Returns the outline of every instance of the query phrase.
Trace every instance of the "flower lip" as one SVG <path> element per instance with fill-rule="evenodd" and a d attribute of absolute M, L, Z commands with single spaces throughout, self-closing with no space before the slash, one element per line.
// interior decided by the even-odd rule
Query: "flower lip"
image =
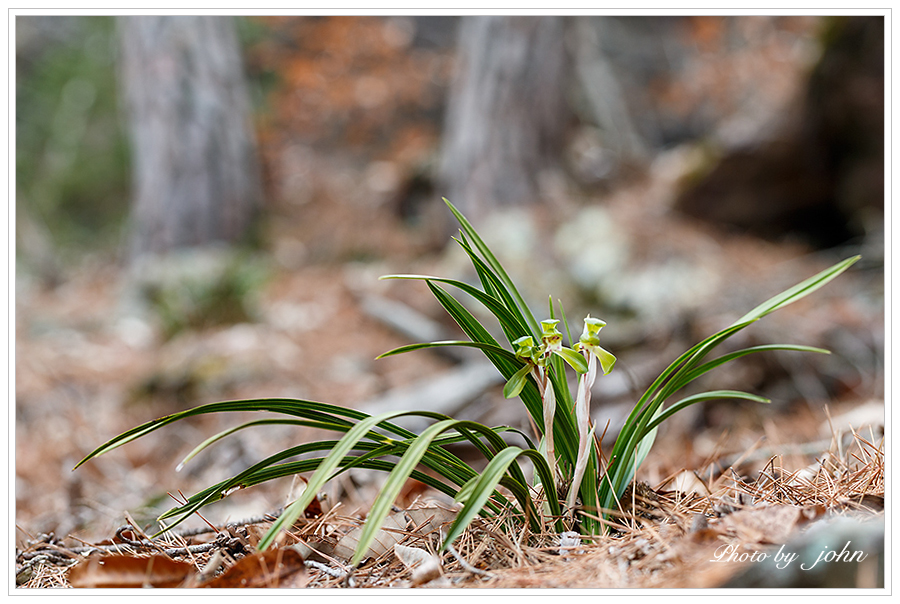
<path fill-rule="evenodd" d="M 554 335 L 561 334 L 556 327 L 560 321 L 557 319 L 549 319 L 541 321 L 544 336 Z"/>
<path fill-rule="evenodd" d="M 606 322 L 597 318 L 593 318 L 588 315 L 584 320 L 584 329 L 579 339 L 580 342 L 587 345 L 594 346 L 599 345 L 599 339 L 598 335 L 601 328 L 605 326 Z"/>
<path fill-rule="evenodd" d="M 525 335 L 519 338 L 512 342 L 512 344 L 518 347 L 534 347 L 534 342 L 532 336 Z"/>
<path fill-rule="evenodd" d="M 584 320 L 586 330 L 597 331 L 602 327 L 606 326 L 606 322 L 598 318 L 593 318 L 588 315 Z"/>

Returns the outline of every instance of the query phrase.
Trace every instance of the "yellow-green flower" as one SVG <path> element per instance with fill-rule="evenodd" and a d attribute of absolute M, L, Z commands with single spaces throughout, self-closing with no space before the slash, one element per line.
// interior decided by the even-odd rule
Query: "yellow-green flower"
<path fill-rule="evenodd" d="M 599 330 L 607 324 L 600 319 L 594 318 L 587 316 L 584 321 L 584 330 L 574 348 L 578 352 L 586 350 L 596 356 L 601 366 L 604 375 L 608 374 L 613 368 L 617 358 L 611 353 L 599 346 Z"/>
<path fill-rule="evenodd" d="M 536 352 L 533 338 L 530 336 L 523 336 L 511 343 L 516 347 L 515 356 L 521 360 L 530 360 L 534 358 Z"/>
<path fill-rule="evenodd" d="M 560 320 L 553 319 L 551 320 L 545 320 L 541 321 L 542 329 L 542 338 L 545 354 L 557 352 L 562 348 L 562 334 L 556 327 Z"/>

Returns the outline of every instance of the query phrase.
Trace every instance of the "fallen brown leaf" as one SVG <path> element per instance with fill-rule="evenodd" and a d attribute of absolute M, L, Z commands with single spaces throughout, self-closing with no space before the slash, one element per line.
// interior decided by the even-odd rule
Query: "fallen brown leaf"
<path fill-rule="evenodd" d="M 393 549 L 394 545 L 406 538 L 405 532 L 407 524 L 404 512 L 399 512 L 387 517 L 368 548 L 365 557 L 377 557 Z M 357 527 L 342 537 L 334 549 L 334 555 L 339 558 L 351 559 L 359 543 L 359 539 L 364 527 Z"/>
<path fill-rule="evenodd" d="M 411 580 L 411 585 L 415 587 L 436 579 L 441 576 L 441 561 L 439 557 L 423 549 L 395 544 L 394 549 L 395 554 L 408 570 L 412 571 Z"/>
<path fill-rule="evenodd" d="M 436 506 L 427 506 L 429 507 L 415 508 L 407 510 L 407 514 L 416 530 L 417 534 L 425 535 L 453 522 L 456 518 L 458 511 Z"/>
<path fill-rule="evenodd" d="M 754 509 L 742 510 L 729 515 L 724 518 L 721 527 L 721 531 L 735 534 L 741 540 L 748 543 L 762 543 L 777 544 L 784 543 L 799 525 L 803 524 L 817 515 L 819 509 L 814 506 L 806 509 L 787 505 L 781 506 L 768 506 Z"/>
<path fill-rule="evenodd" d="M 195 567 L 190 563 L 173 560 L 161 555 L 146 557 L 117 555 L 113 556 L 92 556 L 76 564 L 69 572 L 69 580 L 74 588 L 138 588 L 147 587 L 166 588 L 177 587 L 196 571 Z"/>
<path fill-rule="evenodd" d="M 291 548 L 271 549 L 242 558 L 222 575 L 198 586 L 202 588 L 296 588 L 305 587 L 310 579 L 305 567 L 303 559 L 299 552 Z"/>

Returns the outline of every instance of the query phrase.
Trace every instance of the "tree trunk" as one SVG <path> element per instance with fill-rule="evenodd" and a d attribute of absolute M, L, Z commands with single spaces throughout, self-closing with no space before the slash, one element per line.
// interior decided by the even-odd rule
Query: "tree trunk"
<path fill-rule="evenodd" d="M 245 235 L 261 200 L 261 185 L 250 114 L 250 108 L 234 20 L 230 17 L 202 16 L 136 16 L 119 18 L 122 87 L 127 106 L 132 147 L 134 198 L 132 212 L 131 252 L 133 257 L 221 241 L 234 242 Z"/>
<path fill-rule="evenodd" d="M 542 170 L 552 167 L 560 151 L 569 114 L 565 94 L 567 64 L 564 40 L 565 21 L 560 17 L 471 16 L 462 19 L 460 29 L 457 75 L 451 90 L 441 159 L 440 174 L 446 197 L 470 217 L 476 217 L 492 206 L 533 203 L 539 199 L 538 178 Z"/>

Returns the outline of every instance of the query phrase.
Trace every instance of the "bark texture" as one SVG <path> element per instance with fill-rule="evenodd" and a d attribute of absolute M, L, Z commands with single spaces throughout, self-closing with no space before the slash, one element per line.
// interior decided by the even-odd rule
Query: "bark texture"
<path fill-rule="evenodd" d="M 221 241 L 234 242 L 245 235 L 261 199 L 260 175 L 250 115 L 250 106 L 234 20 L 230 17 L 204 16 L 135 16 L 119 18 L 121 79 L 126 102 L 133 153 L 133 196 L 131 250 L 133 257 Z"/>
<path fill-rule="evenodd" d="M 558 17 L 471 16 L 463 18 L 460 25 L 457 74 L 450 95 L 440 169 L 444 195 L 472 219 L 489 207 L 532 203 L 539 198 L 538 179 L 542 170 L 553 165 L 559 154 L 569 114 L 565 94 L 566 76 L 565 19 Z"/>

